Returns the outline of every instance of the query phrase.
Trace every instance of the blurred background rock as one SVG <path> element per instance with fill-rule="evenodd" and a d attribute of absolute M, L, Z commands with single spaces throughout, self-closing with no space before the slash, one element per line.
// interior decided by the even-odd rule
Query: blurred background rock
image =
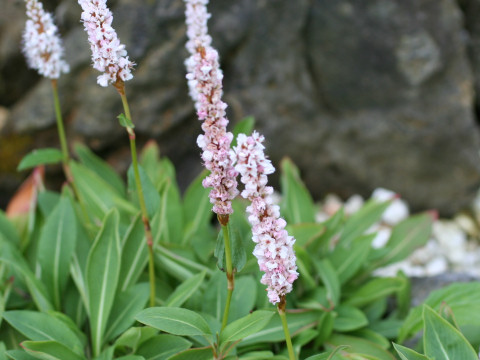
<path fill-rule="evenodd" d="M 281 157 L 289 155 L 300 168 L 303 178 L 315 197 L 319 198 L 330 191 L 345 198 L 356 192 L 365 196 L 380 185 L 402 194 L 413 209 L 437 208 L 443 215 L 453 214 L 472 201 L 480 185 L 480 136 L 478 124 L 480 113 L 480 0 L 243 0 L 237 1 L 211 0 L 209 6 L 212 16 L 209 25 L 214 45 L 219 51 L 224 72 L 224 89 L 231 125 L 248 115 L 255 116 L 257 129 L 266 136 L 267 151 L 277 168 Z M 140 145 L 152 138 L 159 142 L 162 153 L 175 163 L 180 184 L 184 187 L 201 169 L 200 153 L 195 140 L 201 129 L 188 95 L 183 62 L 187 54 L 185 47 L 184 5 L 182 0 L 117 0 L 108 2 L 114 14 L 114 25 L 130 56 L 137 64 L 133 79 L 127 83 L 127 92 Z M 23 0 L 0 0 L 0 205 L 2 209 L 25 174 L 15 170 L 21 157 L 35 147 L 58 146 L 50 84 L 27 67 L 21 51 L 21 33 L 26 20 Z M 80 140 L 122 172 L 129 164 L 128 139 L 115 118 L 122 110 L 120 99 L 113 87 L 102 88 L 96 84 L 97 73 L 90 67 L 90 51 L 80 18 L 80 6 L 73 0 L 44 0 L 45 8 L 54 13 L 63 39 L 71 72 L 61 77 L 59 84 L 63 111 L 70 143 Z M 47 178 L 63 179 L 59 168 L 48 168 Z"/>

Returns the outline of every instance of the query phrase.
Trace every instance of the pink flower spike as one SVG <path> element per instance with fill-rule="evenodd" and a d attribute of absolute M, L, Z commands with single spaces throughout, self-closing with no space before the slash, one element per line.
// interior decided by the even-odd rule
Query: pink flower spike
<path fill-rule="evenodd" d="M 106 0 L 78 0 L 83 10 L 81 17 L 85 30 L 88 34 L 88 38 L 92 54 L 93 67 L 104 74 L 97 77 L 97 82 L 100 86 L 105 87 L 109 84 L 114 84 L 122 83 L 133 78 L 131 71 L 135 64 L 129 60 L 125 49 L 125 45 L 121 44 L 117 36 L 116 32 L 111 25 L 113 20 L 112 14 L 106 5 Z"/>
<path fill-rule="evenodd" d="M 53 22 L 51 14 L 44 11 L 42 3 L 36 0 L 26 0 L 26 13 L 28 17 L 23 35 L 23 51 L 27 60 L 29 67 L 37 70 L 40 75 L 52 79 L 58 79 L 61 73 L 67 73 L 69 70 L 69 66 L 63 58 L 63 47 L 57 28 Z"/>
<path fill-rule="evenodd" d="M 203 182 L 203 187 L 212 188 L 209 197 L 213 207 L 223 225 L 228 221 L 228 215 L 233 212 L 231 202 L 238 194 L 236 177 L 237 173 L 234 167 L 234 157 L 230 147 L 233 136 L 227 129 L 228 122 L 225 111 L 227 105 L 221 100 L 222 94 L 222 80 L 223 76 L 219 66 L 217 51 L 211 47 L 211 38 L 208 34 L 207 21 L 210 16 L 207 11 L 206 5 L 209 0 L 186 0 L 186 18 L 188 42 L 186 46 L 191 55 L 186 61 L 188 83 L 191 97 L 194 101 L 199 120 L 203 121 L 202 127 L 204 134 L 198 137 L 197 144 L 203 150 L 202 159 L 210 173 Z"/>
<path fill-rule="evenodd" d="M 296 258 L 293 248 L 295 240 L 285 229 L 286 221 L 280 217 L 279 207 L 273 204 L 271 196 L 273 189 L 267 185 L 267 174 L 272 174 L 275 170 L 270 160 L 265 157 L 263 143 L 264 137 L 255 132 L 250 137 L 240 133 L 237 138 L 237 145 L 234 149 L 237 162 L 235 167 L 241 176 L 241 182 L 246 186 L 241 196 L 251 201 L 251 205 L 246 208 L 249 215 L 248 219 L 252 226 L 252 239 L 256 244 L 253 254 L 257 257 L 260 270 L 265 272 L 260 283 L 267 285 L 267 296 L 272 304 L 280 303 L 292 289 L 292 285 L 299 275 L 297 271 Z"/>

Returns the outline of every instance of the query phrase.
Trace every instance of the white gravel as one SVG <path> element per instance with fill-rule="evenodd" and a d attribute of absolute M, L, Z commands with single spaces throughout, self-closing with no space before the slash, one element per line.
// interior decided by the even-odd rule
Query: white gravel
<path fill-rule="evenodd" d="M 480 232 L 477 224 L 480 222 L 480 195 L 473 202 L 469 214 L 463 213 L 459 214 L 452 219 L 438 219 L 434 222 L 432 236 L 425 246 L 416 250 L 405 260 L 377 270 L 376 274 L 382 276 L 393 276 L 401 269 L 407 276 L 424 277 L 435 276 L 447 272 L 460 273 L 480 277 Z M 379 188 L 372 193 L 372 197 L 382 201 L 394 198 L 393 202 L 385 211 L 380 222 L 371 227 L 368 232 L 378 232 L 372 244 L 373 248 L 381 248 L 386 244 L 390 236 L 392 227 L 408 217 L 410 213 L 407 203 L 391 191 Z M 327 219 L 344 205 L 345 214 L 350 215 L 361 209 L 365 200 L 359 195 L 354 195 L 343 203 L 337 195 L 327 195 L 325 199 L 320 206 L 320 210 L 316 217 L 317 221 L 323 221 Z"/>

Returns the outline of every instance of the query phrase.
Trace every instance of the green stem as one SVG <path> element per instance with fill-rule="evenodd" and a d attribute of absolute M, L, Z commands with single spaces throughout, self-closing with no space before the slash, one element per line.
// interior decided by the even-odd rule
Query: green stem
<path fill-rule="evenodd" d="M 51 82 L 53 91 L 54 103 L 58 133 L 60 141 L 61 148 L 63 156 L 63 163 L 67 165 L 69 160 L 69 156 L 66 138 L 63 122 L 60 105 L 58 93 L 57 81 L 54 78 Z"/>
<path fill-rule="evenodd" d="M 91 236 L 93 236 L 92 232 L 93 228 L 86 208 L 84 203 L 80 198 L 78 189 L 75 182 L 69 165 L 70 159 L 65 132 L 59 99 L 58 92 L 57 80 L 53 79 L 52 78 L 51 82 L 53 94 L 58 134 L 60 142 L 63 157 L 62 161 L 64 173 L 67 180 L 70 185 L 71 185 L 74 195 L 78 201 L 82 214 L 84 222 Z"/>
<path fill-rule="evenodd" d="M 279 304 L 278 305 L 277 309 L 281 319 L 286 341 L 288 351 L 290 360 L 296 360 L 290 335 L 289 331 L 288 326 L 285 309 L 286 307 L 286 301 L 285 297 L 282 297 Z"/>
<path fill-rule="evenodd" d="M 142 215 L 149 256 L 149 263 L 148 270 L 149 268 L 150 291 L 150 305 L 151 307 L 155 306 L 155 274 L 154 263 L 153 240 L 150 223 L 146 206 L 138 165 L 135 135 L 133 127 L 126 126 L 126 129 L 129 136 L 132 164 L 139 202 Z M 131 121 L 131 115 L 127 99 L 125 93 L 123 83 L 116 86 L 121 98 L 126 117 Z"/>
<path fill-rule="evenodd" d="M 225 328 L 228 323 L 228 319 L 231 300 L 234 288 L 234 274 L 233 269 L 231 249 L 230 242 L 230 237 L 228 225 L 228 216 L 222 215 L 221 217 L 219 214 L 218 219 L 222 226 L 222 230 L 223 234 L 225 250 L 226 271 L 227 279 L 227 298 L 224 311 L 221 330 Z"/>

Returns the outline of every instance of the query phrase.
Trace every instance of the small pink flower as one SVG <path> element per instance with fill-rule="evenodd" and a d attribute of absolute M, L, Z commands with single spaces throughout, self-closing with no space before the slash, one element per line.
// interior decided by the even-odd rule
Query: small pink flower
<path fill-rule="evenodd" d="M 23 51 L 26 57 L 29 67 L 36 69 L 40 75 L 53 79 L 58 79 L 61 73 L 68 73 L 69 67 L 63 58 L 63 46 L 56 27 L 50 14 L 44 11 L 42 3 L 36 0 L 26 0 L 26 6 L 28 19 L 23 34 Z"/>
<path fill-rule="evenodd" d="M 260 283 L 267 285 L 268 298 L 271 303 L 278 304 L 292 289 L 292 284 L 298 277 L 295 254 L 293 248 L 295 240 L 285 229 L 286 221 L 280 217 L 279 207 L 273 204 L 272 198 L 273 188 L 267 186 L 267 175 L 272 174 L 275 170 L 270 161 L 265 157 L 263 144 L 264 137 L 255 132 L 250 137 L 240 133 L 237 138 L 237 145 L 234 149 L 237 163 L 235 167 L 241 176 L 241 182 L 246 186 L 241 195 L 252 202 L 247 208 L 248 219 L 252 226 L 252 239 L 256 244 L 253 253 L 257 258 L 260 270 L 265 272 Z"/>
<path fill-rule="evenodd" d="M 129 60 L 125 49 L 125 45 L 121 44 L 115 31 L 112 26 L 113 17 L 111 12 L 106 5 L 106 0 L 78 0 L 83 10 L 81 17 L 84 27 L 87 32 L 92 54 L 93 67 L 104 74 L 97 77 L 97 83 L 101 86 L 105 87 L 109 84 L 114 84 L 118 82 L 124 82 L 133 78 L 131 70 L 135 64 Z"/>
<path fill-rule="evenodd" d="M 234 168 L 230 146 L 233 136 L 227 129 L 228 122 L 225 111 L 227 106 L 221 99 L 223 91 L 222 86 L 223 75 L 219 66 L 217 51 L 211 47 L 211 38 L 208 34 L 207 21 L 210 16 L 207 11 L 206 6 L 209 0 L 186 0 L 186 18 L 188 42 L 186 46 L 191 55 L 186 61 L 187 76 L 191 96 L 194 101 L 199 120 L 203 120 L 202 127 L 204 134 L 197 137 L 197 145 L 203 150 L 202 159 L 210 173 L 203 182 L 203 186 L 212 188 L 209 196 L 213 207 L 213 211 L 219 215 L 227 215 L 233 212 L 231 202 L 238 194 L 236 177 L 237 173 Z"/>

